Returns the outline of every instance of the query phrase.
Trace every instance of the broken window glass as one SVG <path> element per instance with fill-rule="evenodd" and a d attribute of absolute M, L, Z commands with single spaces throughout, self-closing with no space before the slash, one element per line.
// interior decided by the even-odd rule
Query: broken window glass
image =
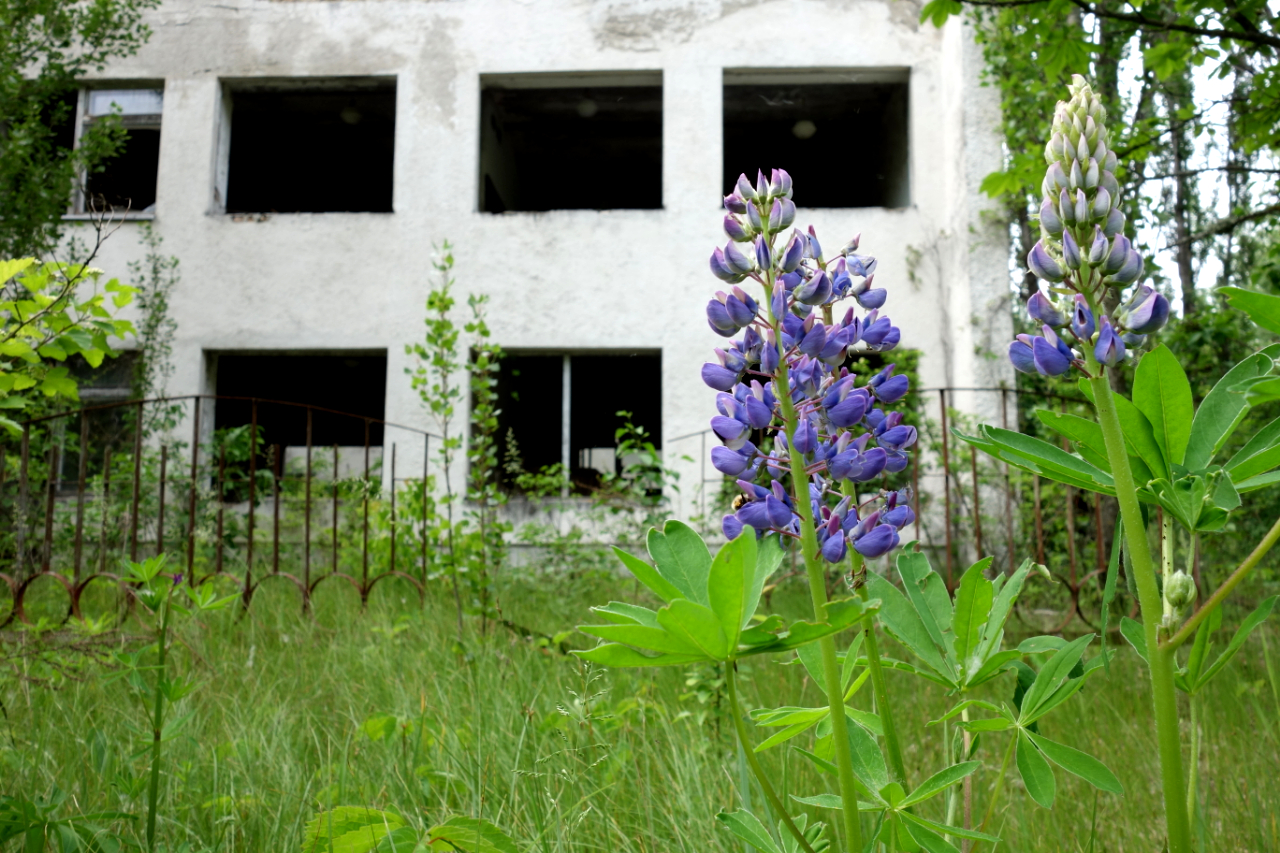
<path fill-rule="evenodd" d="M 758 169 L 786 168 L 796 185 L 795 204 L 808 208 L 904 207 L 910 204 L 908 137 L 908 84 L 905 71 L 872 74 L 849 72 L 849 78 L 870 77 L 866 82 L 841 81 L 837 76 L 727 71 L 723 82 L 724 190 L 730 193 L 739 175 L 746 173 L 754 183 Z"/>
<path fill-rule="evenodd" d="M 230 213 L 355 212 L 392 212 L 393 206 L 396 92 L 394 79 L 372 81 L 230 86 L 227 92 L 230 126 L 225 210 Z"/>
<path fill-rule="evenodd" d="M 658 209 L 662 207 L 662 87 L 660 74 L 634 74 L 595 78 L 581 75 L 527 74 L 489 77 L 482 79 L 480 145 L 480 210 L 490 213 L 576 209 Z"/>

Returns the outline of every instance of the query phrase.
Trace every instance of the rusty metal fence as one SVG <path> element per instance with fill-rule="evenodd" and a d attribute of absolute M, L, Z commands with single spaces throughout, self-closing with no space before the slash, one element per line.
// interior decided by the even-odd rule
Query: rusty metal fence
<path fill-rule="evenodd" d="M 247 605 L 266 578 L 281 578 L 296 587 L 305 610 L 318 585 L 331 578 L 351 585 L 364 603 L 375 586 L 390 577 L 402 578 L 423 595 L 432 570 L 430 516 L 434 508 L 427 468 L 433 435 L 421 429 L 318 407 L 256 398 L 192 395 L 110 403 L 36 418 L 24 424 L 20 440 L 0 447 L 0 593 L 7 589 L 9 602 L 0 601 L 0 626 L 29 619 L 26 602 L 33 587 L 43 581 L 61 586 L 70 601 L 65 617 L 81 616 L 81 598 L 91 584 L 106 582 L 128 603 L 129 591 L 117 571 L 123 559 L 136 561 L 164 551 L 170 557 L 169 568 L 185 583 L 198 584 L 215 577 L 236 587 Z M 305 427 L 305 440 L 297 445 L 272 444 L 259 425 L 263 411 L 288 412 Z M 249 407 L 249 424 L 215 430 L 206 410 L 219 403 Z M 396 466 L 399 447 L 421 447 L 423 466 L 418 478 L 402 477 Z M 312 438 L 318 432 L 363 437 L 363 443 L 318 445 Z M 189 438 L 178 438 L 189 422 Z"/>

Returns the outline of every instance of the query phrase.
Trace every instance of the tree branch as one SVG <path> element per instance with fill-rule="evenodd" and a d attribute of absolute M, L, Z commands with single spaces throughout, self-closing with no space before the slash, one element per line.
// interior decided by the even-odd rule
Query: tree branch
<path fill-rule="evenodd" d="M 1210 227 L 1198 233 L 1170 243 L 1163 248 L 1167 250 L 1188 243 L 1196 242 L 1207 238 L 1230 232 L 1243 223 L 1267 217 L 1276 214 L 1280 214 L 1280 202 L 1254 211 L 1219 220 Z"/>

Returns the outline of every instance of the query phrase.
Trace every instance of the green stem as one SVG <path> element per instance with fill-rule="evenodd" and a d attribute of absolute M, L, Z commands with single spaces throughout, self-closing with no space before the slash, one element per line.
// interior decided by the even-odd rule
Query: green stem
<path fill-rule="evenodd" d="M 1172 652 L 1192 637 L 1200 624 L 1230 593 L 1239 583 L 1243 581 L 1280 538 L 1280 519 L 1277 520 L 1270 530 L 1253 551 L 1210 597 L 1200 609 L 1171 637 L 1162 644 L 1159 648 Z"/>
<path fill-rule="evenodd" d="M 1099 424 L 1103 434 L 1128 547 L 1132 574 L 1138 592 L 1148 653 L 1157 742 L 1160 759 L 1169 853 L 1191 853 L 1191 836 L 1185 806 L 1185 785 L 1183 772 L 1172 651 L 1159 645 L 1159 629 L 1162 619 L 1162 602 L 1156 583 L 1155 571 L 1123 435 L 1109 382 L 1090 349 L 1084 347 Z"/>
<path fill-rule="evenodd" d="M 1189 698 L 1191 734 L 1190 751 L 1190 765 L 1188 775 L 1187 795 L 1186 799 L 1189 818 L 1193 823 L 1196 812 L 1199 757 L 1200 746 L 1199 725 L 1199 701 L 1193 693 Z"/>
<path fill-rule="evenodd" d="M 779 364 L 776 380 L 788 444 L 793 502 L 800 521 L 801 548 L 811 595 L 815 621 L 825 623 L 827 599 L 824 563 L 819 554 L 808 489 L 809 480 L 802 455 L 794 450 L 794 437 L 798 422 L 797 412 L 788 390 L 790 386 L 781 333 L 781 318 L 773 317 L 772 321 L 779 351 Z M 840 670 L 834 638 L 829 635 L 817 640 L 822 660 L 842 806 L 842 819 L 845 843 L 849 850 L 858 853 L 863 847 L 854 772 L 850 753 Z M 772 278 L 770 274 L 766 291 L 772 291 Z M 772 303 L 766 292 L 766 304 Z"/>
<path fill-rule="evenodd" d="M 1018 734 L 1015 729 L 1011 734 L 1009 744 L 1005 752 L 993 792 L 984 814 L 983 820 L 977 831 L 985 833 L 999 798 L 1002 792 L 1005 778 L 1018 740 Z M 977 853 L 982 841 L 976 840 L 968 853 Z"/>
<path fill-rule="evenodd" d="M 172 590 L 165 593 L 164 609 L 159 630 L 157 676 L 154 689 L 155 697 L 153 719 L 153 741 L 151 749 L 151 760 L 148 807 L 146 834 L 148 851 L 154 851 L 160 770 L 163 725 L 164 687 L 166 667 L 167 637 L 171 608 L 168 600 Z"/>
<path fill-rule="evenodd" d="M 726 682 L 731 708 L 731 715 L 742 751 L 765 796 L 781 820 L 806 853 L 814 853 L 813 849 L 800 830 L 796 826 L 761 766 L 749 739 L 743 718 L 743 712 L 738 699 L 736 680 L 736 665 L 731 661 L 726 668 Z"/>
<path fill-rule="evenodd" d="M 885 678 L 874 628 L 874 618 L 870 614 L 862 619 L 864 644 L 876 707 L 883 728 L 885 748 L 888 754 L 890 771 L 893 775 L 893 781 L 899 782 L 905 790 L 910 790 L 897 728 L 895 716 L 891 713 Z M 853 569 L 852 577 L 859 580 L 864 568 L 864 557 L 851 548 L 850 552 Z M 869 600 L 869 593 L 864 583 L 856 583 L 857 594 L 864 602 Z"/>

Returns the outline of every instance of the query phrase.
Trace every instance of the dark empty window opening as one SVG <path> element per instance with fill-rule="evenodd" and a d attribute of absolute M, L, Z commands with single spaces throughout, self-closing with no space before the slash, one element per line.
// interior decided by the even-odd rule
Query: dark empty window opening
<path fill-rule="evenodd" d="M 118 115 L 127 135 L 122 147 L 116 154 L 86 176 L 85 195 L 80 204 L 80 212 L 112 210 L 116 212 L 149 213 L 155 210 L 163 104 L 163 91 L 158 89 L 131 89 L 111 90 L 85 90 L 82 101 L 85 108 L 83 123 L 86 128 L 112 114 Z"/>
<path fill-rule="evenodd" d="M 362 446 L 365 440 L 365 418 L 384 418 L 387 360 L 385 355 L 344 354 L 232 355 L 216 355 L 216 393 L 221 397 L 246 397 L 310 405 L 362 417 L 356 418 L 316 411 L 312 417 L 312 444 L 317 447 L 337 445 L 345 447 Z M 306 445 L 307 416 L 305 408 L 260 402 L 257 407 L 257 424 L 262 431 L 260 440 L 267 446 L 297 447 Z M 219 399 L 215 407 L 215 429 L 238 427 L 252 423 L 251 401 Z M 383 424 L 369 424 L 370 446 L 382 446 Z"/>
<path fill-rule="evenodd" d="M 556 464 L 567 466 L 574 492 L 583 494 L 599 486 L 604 473 L 621 473 L 628 460 L 616 458 L 616 431 L 626 423 L 617 412 L 630 411 L 632 423 L 645 429 L 655 447 L 661 448 L 662 432 L 661 353 L 604 354 L 509 355 L 503 359 L 497 386 L 500 410 L 498 433 L 500 457 L 509 461 L 514 451 L 524 472 L 536 473 Z M 568 430 L 564 429 L 565 389 L 568 393 Z M 507 487 L 512 485 L 510 472 L 502 472 Z"/>
<path fill-rule="evenodd" d="M 645 85 L 614 85 L 619 78 L 603 81 L 611 85 L 538 86 L 541 74 L 487 81 L 482 85 L 480 119 L 480 210 L 491 213 L 569 209 L 658 209 L 662 207 L 662 86 L 657 75 L 644 75 L 629 82 L 644 81 Z"/>
<path fill-rule="evenodd" d="M 908 145 L 908 84 L 904 82 L 761 84 L 752 82 L 739 84 L 726 74 L 723 101 L 724 169 L 723 184 L 728 194 L 743 172 L 754 182 L 759 169 L 785 168 L 794 180 L 796 205 L 813 208 L 904 207 L 910 204 Z"/>
<path fill-rule="evenodd" d="M 396 102 L 395 82 L 380 82 L 361 86 L 337 83 L 322 87 L 231 90 L 226 94 L 230 101 L 230 147 L 227 164 L 226 211 L 230 213 L 303 212 L 392 212 Z"/>

